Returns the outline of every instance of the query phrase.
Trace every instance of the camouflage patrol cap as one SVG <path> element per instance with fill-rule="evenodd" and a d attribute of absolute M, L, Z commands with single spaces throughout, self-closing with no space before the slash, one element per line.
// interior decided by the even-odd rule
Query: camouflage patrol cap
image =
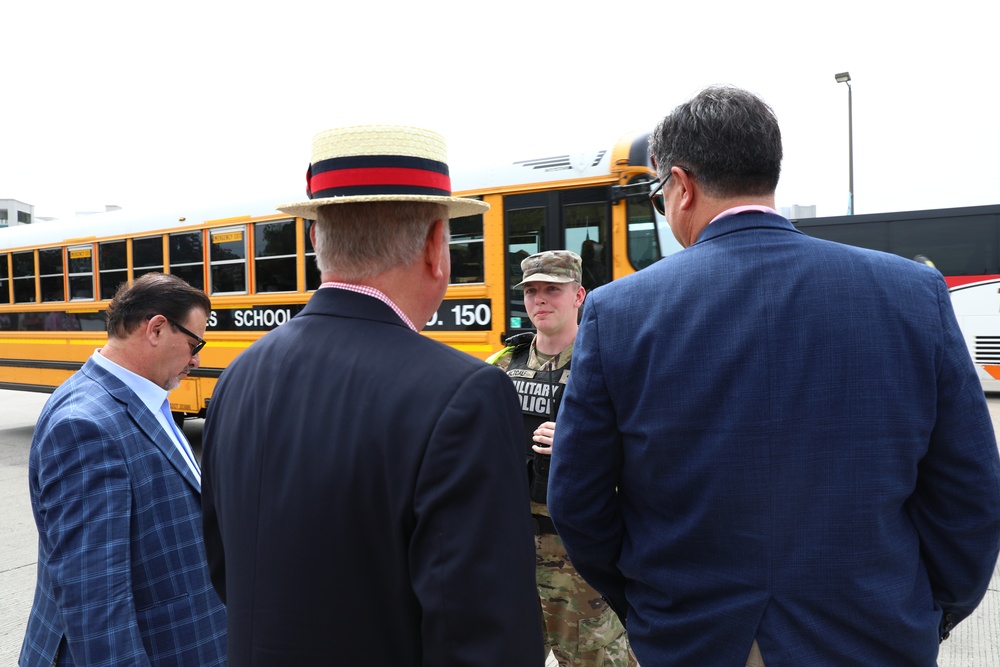
<path fill-rule="evenodd" d="M 534 281 L 558 283 L 580 282 L 582 278 L 581 259 L 576 253 L 566 250 L 557 250 L 538 253 L 525 258 L 521 263 L 524 279 L 514 287 L 522 287 L 525 283 Z"/>

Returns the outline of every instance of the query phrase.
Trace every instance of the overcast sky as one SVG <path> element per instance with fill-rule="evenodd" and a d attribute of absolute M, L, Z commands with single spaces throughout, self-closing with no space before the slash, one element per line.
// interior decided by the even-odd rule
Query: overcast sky
<path fill-rule="evenodd" d="M 849 70 L 853 80 L 855 213 L 1000 203 L 1000 56 L 997 49 L 1000 3 L 985 0 L 927 3 L 842 0 L 835 2 L 598 2 L 530 0 L 440 2 L 178 1 L 163 3 L 58 0 L 50 2 L 5 2 L 0 10 L 3 39 L 0 57 L 0 196 L 34 204 L 36 216 L 62 216 L 111 204 L 142 209 L 170 204 L 302 199 L 311 136 L 322 129 L 359 123 L 396 122 L 436 129 L 447 138 L 452 172 L 522 159 L 608 148 L 626 132 L 648 131 L 670 110 L 708 84 L 734 84 L 756 92 L 772 105 L 782 126 L 785 154 L 777 205 L 816 205 L 820 216 L 845 214 L 848 200 L 848 90 L 833 74 Z"/>

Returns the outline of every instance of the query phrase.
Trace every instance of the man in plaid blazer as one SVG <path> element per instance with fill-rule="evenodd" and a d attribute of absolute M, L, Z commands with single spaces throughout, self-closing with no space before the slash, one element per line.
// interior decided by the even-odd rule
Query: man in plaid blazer
<path fill-rule="evenodd" d="M 39 535 L 37 585 L 19 663 L 23 667 L 56 665 L 221 665 L 225 663 L 225 609 L 210 586 L 201 533 L 200 470 L 182 433 L 172 423 L 165 397 L 198 364 L 210 303 L 204 293 L 170 275 L 148 274 L 118 292 L 108 309 L 109 342 L 51 396 L 38 420 L 29 456 L 30 498 Z"/>

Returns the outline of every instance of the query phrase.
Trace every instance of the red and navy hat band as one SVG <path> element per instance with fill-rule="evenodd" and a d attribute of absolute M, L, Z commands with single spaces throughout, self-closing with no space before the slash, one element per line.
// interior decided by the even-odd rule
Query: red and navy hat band
<path fill-rule="evenodd" d="M 431 159 L 408 156 L 376 155 L 330 158 L 311 165 L 307 173 L 307 193 L 310 199 L 315 199 L 348 196 L 405 195 L 452 196 L 448 165 Z"/>

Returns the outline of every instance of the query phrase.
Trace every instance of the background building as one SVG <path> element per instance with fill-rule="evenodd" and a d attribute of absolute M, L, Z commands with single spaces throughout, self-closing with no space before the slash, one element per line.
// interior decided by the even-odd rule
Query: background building
<path fill-rule="evenodd" d="M 805 218 L 816 218 L 816 205 L 793 205 L 789 207 L 780 207 L 779 212 L 781 215 L 791 220 L 795 220 Z"/>
<path fill-rule="evenodd" d="M 31 224 L 33 221 L 33 206 L 13 199 L 0 199 L 0 228 L 24 224 Z"/>

